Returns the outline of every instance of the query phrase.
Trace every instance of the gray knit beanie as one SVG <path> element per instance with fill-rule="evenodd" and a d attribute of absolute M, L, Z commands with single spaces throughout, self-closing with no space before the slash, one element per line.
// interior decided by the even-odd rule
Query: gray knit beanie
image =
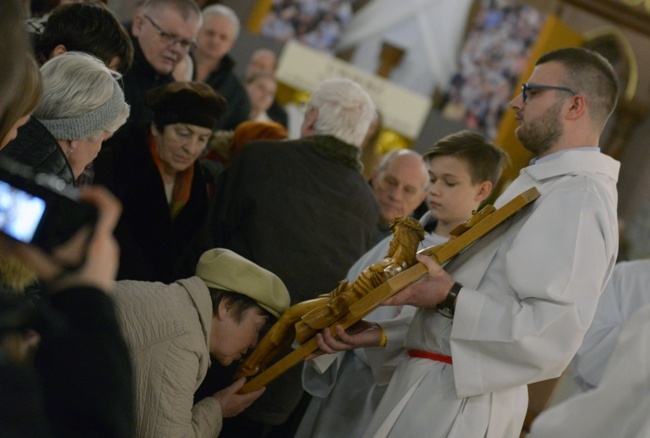
<path fill-rule="evenodd" d="M 114 121 L 121 113 L 125 104 L 124 94 L 117 81 L 114 81 L 114 91 L 110 99 L 97 108 L 80 116 L 58 119 L 38 119 L 57 140 L 80 140 L 88 138 L 97 133 Z"/>

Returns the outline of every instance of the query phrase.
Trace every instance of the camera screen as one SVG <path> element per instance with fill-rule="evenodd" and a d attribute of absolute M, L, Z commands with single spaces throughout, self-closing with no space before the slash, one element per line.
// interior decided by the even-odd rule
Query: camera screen
<path fill-rule="evenodd" d="M 0 180 L 0 231 L 18 240 L 26 243 L 30 243 L 46 208 L 46 204 L 44 200 L 14 187 Z"/>

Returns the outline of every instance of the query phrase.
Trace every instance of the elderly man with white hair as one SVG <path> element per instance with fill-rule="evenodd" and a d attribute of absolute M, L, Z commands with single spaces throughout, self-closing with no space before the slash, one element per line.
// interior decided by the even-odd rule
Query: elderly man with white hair
<path fill-rule="evenodd" d="M 203 244 L 231 249 L 278 275 L 288 288 L 293 304 L 330 292 L 346 274 L 351 265 L 371 247 L 379 216 L 379 209 L 371 189 L 360 173 L 359 148 L 374 114 L 374 104 L 361 86 L 349 79 L 326 80 L 312 95 L 306 111 L 301 138 L 296 140 L 255 142 L 248 145 L 223 173 L 214 198 Z M 247 412 L 248 427 L 253 419 L 271 426 L 284 423 L 297 404 L 303 392 L 300 377 L 300 367 L 296 367 L 270 384 L 265 393 Z"/>
<path fill-rule="evenodd" d="M 222 5 L 207 6 L 203 11 L 203 22 L 198 34 L 196 46 L 192 52 L 192 56 L 194 64 L 194 73 L 193 80 L 207 83 L 227 100 L 228 106 L 226 111 L 220 120 L 217 129 L 232 130 L 240 123 L 249 119 L 251 104 L 246 90 L 234 71 L 235 63 L 233 59 L 229 54 L 239 34 L 240 24 L 238 17 L 232 9 Z"/>
<path fill-rule="evenodd" d="M 383 158 L 371 183 L 380 207 L 380 217 L 376 237 L 377 243 L 391 234 L 390 226 L 396 217 L 405 217 L 411 215 L 414 211 L 425 199 L 429 176 L 421 155 L 415 151 L 407 149 L 398 149 L 390 152 Z"/>

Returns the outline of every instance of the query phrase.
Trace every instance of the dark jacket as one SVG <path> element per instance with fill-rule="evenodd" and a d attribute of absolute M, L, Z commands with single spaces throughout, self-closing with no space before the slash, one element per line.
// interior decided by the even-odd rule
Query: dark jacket
<path fill-rule="evenodd" d="M 288 128 L 288 114 L 286 110 L 280 105 L 278 101 L 274 99 L 273 103 L 267 111 L 267 115 L 274 121 L 280 124 L 286 128 Z"/>
<path fill-rule="evenodd" d="M 80 287 L 61 291 L 51 296 L 47 310 L 50 319 L 56 322 L 43 329 L 35 327 L 41 336 L 33 368 L 28 368 L 0 361 L 0 436 L 7 437 L 133 437 L 135 427 L 132 376 L 128 350 L 121 333 L 111 298 L 101 291 L 90 287 Z"/>
<path fill-rule="evenodd" d="M 47 129 L 44 125 L 32 116 L 27 123 L 18 129 L 18 134 L 16 138 L 10 142 L 0 151 L 0 155 L 12 159 L 28 166 L 38 173 L 44 173 L 56 175 L 64 180 L 67 184 L 74 184 L 74 176 L 70 165 L 63 151 L 54 137 Z"/>
<path fill-rule="evenodd" d="M 204 221 L 207 211 L 207 195 L 206 180 L 198 160 L 194 165 L 194 176 L 189 200 L 177 217 L 172 221 L 162 179 L 150 153 L 147 141 L 148 126 L 141 126 L 127 134 L 121 143 L 108 150 L 102 150 L 94 163 L 95 171 L 94 183 L 107 186 L 123 204 L 123 213 L 115 231 L 115 235 L 121 247 L 118 279 L 126 279 L 146 281 L 159 281 L 167 283 L 194 275 L 197 259 L 191 253 L 191 243 Z"/>
<path fill-rule="evenodd" d="M 371 247 L 379 215 L 375 197 L 358 170 L 358 148 L 329 136 L 315 136 L 300 140 L 256 142 L 250 143 L 222 174 L 218 182 L 210 217 L 207 223 L 210 241 L 215 246 L 230 248 L 278 275 L 289 289 L 293 304 L 331 291 L 344 278 L 351 265 Z"/>
<path fill-rule="evenodd" d="M 205 82 L 221 95 L 227 100 L 227 106 L 226 110 L 220 119 L 216 128 L 218 130 L 234 130 L 238 124 L 249 119 L 251 110 L 251 104 L 246 90 L 241 82 L 234 72 L 235 62 L 229 55 L 225 55 L 221 60 L 219 67 L 208 76 Z"/>
<path fill-rule="evenodd" d="M 287 287 L 293 304 L 330 292 L 345 278 L 348 270 L 371 246 L 379 217 L 379 209 L 371 189 L 360 173 L 359 149 L 330 136 L 315 136 L 299 140 L 254 142 L 246 146 L 219 178 L 206 227 L 206 238 L 201 242 L 209 247 L 224 247 L 233 250 L 279 276 Z M 241 421 L 248 422 L 255 420 L 273 424 L 281 424 L 295 407 L 302 393 L 300 366 L 294 368 L 269 384 L 261 398 L 248 408 Z M 209 373 L 228 373 L 215 363 Z M 205 384 L 199 391 L 211 394 Z"/>
<path fill-rule="evenodd" d="M 171 74 L 161 74 L 156 71 L 147 60 L 136 37 L 132 37 L 134 49 L 134 59 L 132 67 L 123 77 L 123 85 L 126 102 L 130 105 L 130 114 L 125 124 L 118 130 L 114 136 L 105 143 L 109 148 L 121 141 L 125 134 L 143 123 L 151 122 L 153 115 L 152 111 L 145 105 L 145 96 L 147 91 L 175 81 Z"/>

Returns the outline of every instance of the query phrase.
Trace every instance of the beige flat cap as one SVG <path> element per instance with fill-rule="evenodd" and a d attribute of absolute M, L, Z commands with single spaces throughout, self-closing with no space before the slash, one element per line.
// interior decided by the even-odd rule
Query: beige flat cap
<path fill-rule="evenodd" d="M 195 273 L 205 282 L 207 286 L 245 295 L 256 301 L 258 305 L 276 317 L 280 316 L 290 305 L 290 297 L 285 285 L 276 275 L 239 255 L 232 251 L 221 248 L 207 250 L 200 258 Z"/>

